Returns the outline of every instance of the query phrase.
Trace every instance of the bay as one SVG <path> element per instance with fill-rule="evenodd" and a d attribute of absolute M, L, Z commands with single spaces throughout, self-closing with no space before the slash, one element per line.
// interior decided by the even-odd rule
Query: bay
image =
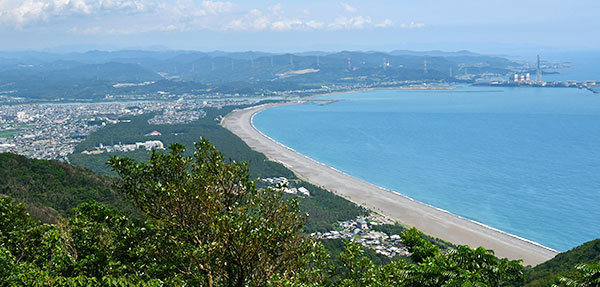
<path fill-rule="evenodd" d="M 453 213 L 542 244 L 560 251 L 564 251 L 600 236 L 600 101 L 599 96 L 584 90 L 564 88 L 501 88 L 467 87 L 458 90 L 429 91 L 383 90 L 326 96 L 318 99 L 334 99 L 339 101 L 325 105 L 310 103 L 277 107 L 265 110 L 254 117 L 253 122 L 259 130 L 279 142 L 309 157 L 356 177 Z"/>

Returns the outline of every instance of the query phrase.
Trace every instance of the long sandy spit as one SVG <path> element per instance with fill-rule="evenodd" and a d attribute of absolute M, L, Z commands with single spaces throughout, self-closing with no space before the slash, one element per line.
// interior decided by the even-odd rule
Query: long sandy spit
<path fill-rule="evenodd" d="M 482 246 L 488 249 L 494 250 L 495 254 L 501 258 L 522 259 L 525 265 L 537 265 L 554 257 L 558 252 L 541 245 L 464 218 L 455 215 L 445 211 L 363 181 L 306 157 L 264 135 L 253 126 L 252 119 L 255 114 L 263 110 L 280 104 L 267 104 L 234 111 L 223 120 L 222 125 L 238 136 L 253 149 L 264 154 L 271 160 L 281 163 L 293 171 L 300 177 L 314 184 L 322 187 L 357 204 L 398 221 L 404 225 L 416 227 L 425 233 L 456 244 L 468 245 L 472 247 Z"/>

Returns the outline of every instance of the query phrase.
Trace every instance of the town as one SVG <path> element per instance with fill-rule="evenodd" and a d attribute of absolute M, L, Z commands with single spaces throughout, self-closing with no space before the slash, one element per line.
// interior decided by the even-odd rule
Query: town
<path fill-rule="evenodd" d="M 0 152 L 11 152 L 38 159 L 51 159 L 69 162 L 68 155 L 73 153 L 77 144 L 84 140 L 87 135 L 107 125 L 130 121 L 129 117 L 150 113 L 157 113 L 154 117 L 149 120 L 149 124 L 163 124 L 188 123 L 199 119 L 207 115 L 201 108 L 248 104 L 256 101 L 245 99 L 231 99 L 208 101 L 204 99 L 190 100 L 147 101 L 96 103 L 38 104 L 3 105 L 0 111 Z M 86 151 L 90 153 L 133 150 L 131 145 L 126 144 L 98 147 L 97 151 Z M 164 148 L 161 143 L 147 143 L 135 144 L 135 150 L 142 146 L 147 149 Z"/>
<path fill-rule="evenodd" d="M 132 151 L 143 148 L 148 151 L 156 149 L 161 150 L 165 148 L 163 142 L 156 140 L 151 140 L 153 141 L 138 142 L 130 144 L 121 144 L 121 143 L 110 146 L 105 146 L 101 144 L 94 150 L 90 151 L 86 150 L 81 152 L 83 154 L 88 154 L 86 155 L 95 154 L 100 154 L 106 152 L 113 152 L 118 151 L 125 152 Z"/>
<path fill-rule="evenodd" d="M 366 216 L 360 216 L 352 220 L 339 222 L 339 227 L 335 230 L 323 233 L 320 232 L 312 233 L 311 236 L 319 239 L 346 239 L 358 243 L 367 248 L 374 250 L 375 252 L 390 258 L 397 256 L 406 256 L 410 255 L 409 251 L 402 245 L 400 235 L 396 234 L 388 234 L 384 232 L 374 230 L 374 227 L 384 224 L 394 224 L 394 221 L 380 215 L 372 215 Z"/>
<path fill-rule="evenodd" d="M 375 230 L 376 227 L 382 225 L 392 225 L 396 224 L 393 220 L 378 214 L 372 213 L 367 216 L 360 216 L 352 220 L 338 222 L 338 227 L 334 230 L 326 232 L 317 232 L 310 234 L 313 238 L 331 240 L 340 239 L 344 239 L 359 243 L 366 248 L 372 249 L 377 253 L 390 258 L 397 256 L 406 256 L 410 255 L 409 251 L 401 244 L 401 238 L 399 234 L 391 234 L 381 231 Z M 298 196 L 309 197 L 311 192 L 304 187 L 298 186 L 294 180 L 290 180 L 285 177 L 262 178 L 259 183 L 259 188 L 271 188 L 282 191 L 285 193 Z"/>

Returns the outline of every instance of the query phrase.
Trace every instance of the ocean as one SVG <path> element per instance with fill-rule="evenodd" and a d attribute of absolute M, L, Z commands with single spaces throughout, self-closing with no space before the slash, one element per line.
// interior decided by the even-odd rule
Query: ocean
<path fill-rule="evenodd" d="M 561 53 L 555 52 L 557 53 L 547 53 L 542 55 L 543 59 L 552 62 L 568 62 L 571 68 L 556 70 L 548 70 L 551 71 L 559 72 L 559 74 L 552 74 L 543 76 L 544 81 L 596 81 L 600 82 L 600 52 L 581 52 L 577 53 L 571 52 L 565 52 Z"/>
<path fill-rule="evenodd" d="M 539 243 L 559 251 L 565 251 L 600 236 L 600 96 L 585 90 L 569 88 L 504 88 L 466 87 L 454 90 L 431 91 L 411 90 L 382 90 L 334 95 L 318 98 L 340 100 L 326 105 L 311 103 L 276 107 L 260 112 L 252 121 L 261 132 L 302 154 L 363 180 L 464 217 Z"/>

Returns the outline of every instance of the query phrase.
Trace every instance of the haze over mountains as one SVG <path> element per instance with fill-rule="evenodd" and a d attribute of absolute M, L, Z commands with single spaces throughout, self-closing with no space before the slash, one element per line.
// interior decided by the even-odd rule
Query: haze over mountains
<path fill-rule="evenodd" d="M 467 51 L 450 52 L 434 51 L 420 52 L 397 50 L 388 53 L 371 51 L 367 52 L 344 51 L 333 53 L 315 51 L 292 54 L 277 54 L 262 52 L 222 52 L 121 50 L 123 51 L 90 51 L 83 53 L 70 53 L 64 54 L 32 51 L 14 52 L 0 52 L 0 94 L 33 99 L 103 99 L 106 95 L 123 94 L 154 94 L 158 93 L 191 94 L 220 93 L 224 94 L 269 95 L 273 92 L 317 88 L 327 85 L 372 84 L 399 81 L 446 81 L 460 74 L 481 74 L 485 73 L 506 74 L 517 64 L 505 58 L 478 54 Z M 137 85 L 115 85 L 124 83 Z"/>

